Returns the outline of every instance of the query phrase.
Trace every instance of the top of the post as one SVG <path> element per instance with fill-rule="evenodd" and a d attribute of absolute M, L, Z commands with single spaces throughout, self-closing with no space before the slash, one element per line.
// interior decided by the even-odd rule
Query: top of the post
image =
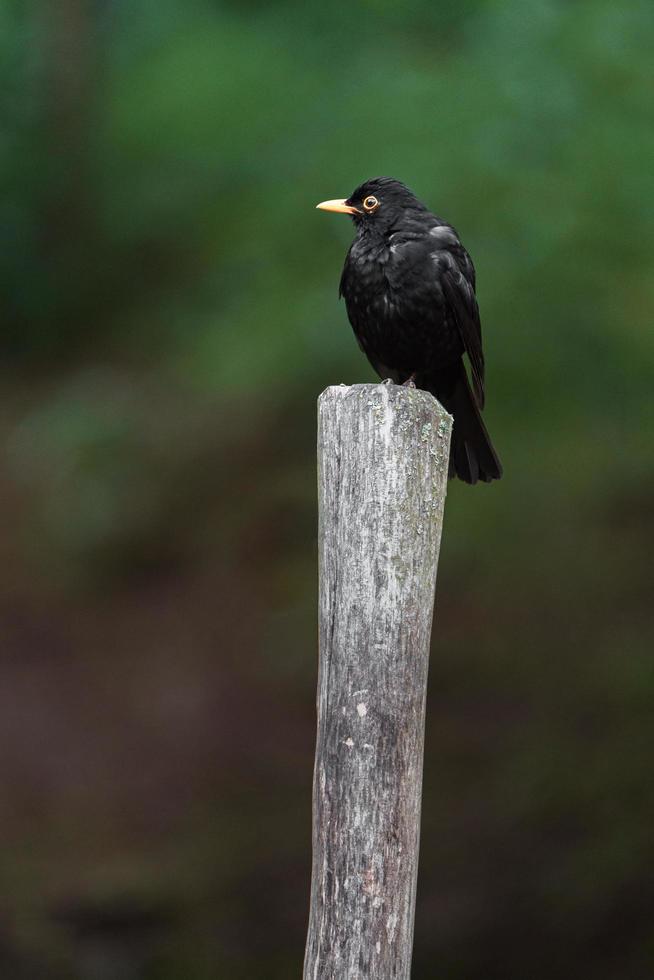
<path fill-rule="evenodd" d="M 422 417 L 426 414 L 431 414 L 437 424 L 444 423 L 448 433 L 451 429 L 453 418 L 430 392 L 418 388 L 388 383 L 343 385 L 331 385 L 320 394 L 318 402 L 320 411 L 331 405 L 337 404 L 354 406 L 359 403 L 370 408 L 386 406 L 391 410 L 402 409 L 410 413 L 414 412 Z"/>

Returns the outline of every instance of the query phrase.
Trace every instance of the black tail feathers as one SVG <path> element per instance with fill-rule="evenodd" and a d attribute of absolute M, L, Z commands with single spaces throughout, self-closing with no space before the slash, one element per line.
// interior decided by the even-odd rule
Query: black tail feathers
<path fill-rule="evenodd" d="M 450 455 L 449 477 L 456 476 L 466 483 L 473 484 L 479 481 L 490 482 L 502 476 L 502 466 L 491 442 L 469 383 L 463 361 L 455 369 L 429 378 L 425 385 L 454 418 Z"/>

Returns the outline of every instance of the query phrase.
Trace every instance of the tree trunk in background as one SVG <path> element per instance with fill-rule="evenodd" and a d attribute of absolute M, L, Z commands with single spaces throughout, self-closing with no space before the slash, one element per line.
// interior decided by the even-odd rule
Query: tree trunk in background
<path fill-rule="evenodd" d="M 71 246 L 78 251 L 80 236 L 85 237 L 93 226 L 90 170 L 92 158 L 91 138 L 96 121 L 98 83 L 100 67 L 97 33 L 98 4 L 87 0 L 45 0 L 40 6 L 41 53 L 42 57 L 41 85 L 43 93 L 44 125 L 48 154 L 43 163 L 45 175 L 42 240 L 45 251 L 55 259 Z"/>

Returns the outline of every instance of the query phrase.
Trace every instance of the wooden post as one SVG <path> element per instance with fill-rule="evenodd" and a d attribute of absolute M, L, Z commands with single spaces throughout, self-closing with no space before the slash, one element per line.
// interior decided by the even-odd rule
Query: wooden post
<path fill-rule="evenodd" d="M 310 917 L 303 980 L 408 980 L 410 973 L 418 861 L 426 689 L 433 604 L 447 479 L 451 418 L 429 392 L 387 384 L 329 387 L 319 399 L 318 469 L 319 475 L 320 628 L 317 737 L 313 797 L 313 861 Z"/>

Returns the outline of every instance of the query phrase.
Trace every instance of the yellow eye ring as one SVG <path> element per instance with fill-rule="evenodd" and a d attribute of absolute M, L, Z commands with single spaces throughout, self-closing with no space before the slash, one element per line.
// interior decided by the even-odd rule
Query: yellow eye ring
<path fill-rule="evenodd" d="M 377 209 L 380 203 L 376 197 L 371 194 L 364 199 L 363 204 L 364 210 L 369 213 L 371 213 Z"/>

